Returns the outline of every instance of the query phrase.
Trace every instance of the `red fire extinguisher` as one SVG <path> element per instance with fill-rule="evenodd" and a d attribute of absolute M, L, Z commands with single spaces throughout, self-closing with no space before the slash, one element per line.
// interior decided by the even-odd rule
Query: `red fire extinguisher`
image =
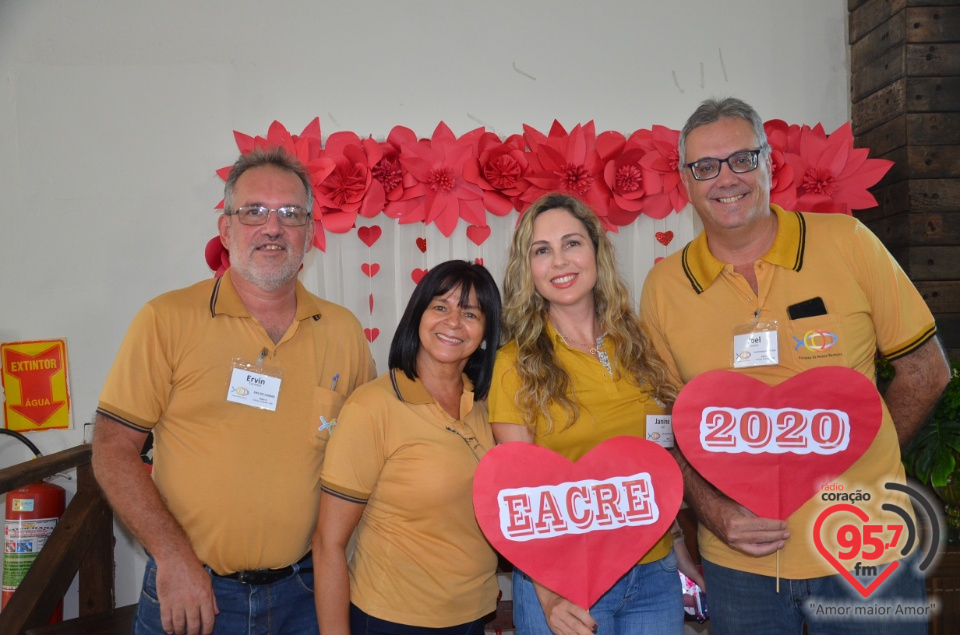
<path fill-rule="evenodd" d="M 0 609 L 6 605 L 52 532 L 65 509 L 65 490 L 61 487 L 43 482 L 38 482 L 8 492 L 6 498 L 2 592 L 0 600 Z M 52 614 L 49 624 L 62 621 L 63 603 L 62 599 Z"/>

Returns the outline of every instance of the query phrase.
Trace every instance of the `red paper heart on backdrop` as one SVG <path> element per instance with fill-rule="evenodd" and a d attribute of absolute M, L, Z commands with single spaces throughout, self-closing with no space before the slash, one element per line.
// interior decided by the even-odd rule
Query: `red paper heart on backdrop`
<path fill-rule="evenodd" d="M 656 232 L 655 237 L 657 241 L 666 247 L 671 242 L 674 237 L 674 233 L 671 231 L 667 231 L 665 232 Z"/>
<path fill-rule="evenodd" d="M 831 565 L 865 598 L 872 594 L 887 577 L 900 566 L 898 561 L 891 562 L 880 575 L 876 576 L 871 583 L 866 587 L 850 573 L 847 566 L 843 565 L 827 548 L 823 543 L 821 534 L 823 525 L 827 518 L 835 513 L 851 513 L 858 517 L 865 527 L 870 519 L 868 514 L 854 505 L 841 503 L 833 505 L 822 512 L 815 522 L 813 535 L 816 548 Z"/>
<path fill-rule="evenodd" d="M 375 226 L 361 227 L 357 229 L 357 234 L 361 241 L 365 243 L 370 248 L 380 237 L 382 233 L 381 227 L 373 225 Z"/>
<path fill-rule="evenodd" d="M 419 283 L 429 270 L 427 269 L 416 268 L 411 272 L 411 276 L 415 283 L 419 284 Z"/>
<path fill-rule="evenodd" d="M 872 382 L 859 372 L 845 367 L 832 366 L 811 369 L 773 386 L 737 372 L 720 370 L 703 373 L 686 384 L 675 402 L 672 420 L 676 441 L 688 461 L 707 481 L 760 517 L 785 519 L 814 495 L 824 483 L 835 480 L 866 452 L 879 430 L 882 418 L 880 395 Z M 843 416 L 848 418 L 845 433 L 833 434 L 843 429 Z"/>
<path fill-rule="evenodd" d="M 491 228 L 488 226 L 483 226 L 471 225 L 467 227 L 466 232 L 467 237 L 479 247 L 491 234 Z"/>
<path fill-rule="evenodd" d="M 369 294 L 369 310 L 371 314 L 372 314 L 374 306 L 374 298 L 373 293 Z"/>
<path fill-rule="evenodd" d="M 373 328 L 365 328 L 364 333 L 369 342 L 374 342 L 380 334 L 380 330 L 375 327 Z"/>
<path fill-rule="evenodd" d="M 475 264 L 482 265 L 480 266 L 484 265 L 484 259 L 482 258 L 475 258 Z"/>
<path fill-rule="evenodd" d="M 377 274 L 380 269 L 380 265 L 376 263 L 371 264 L 367 263 L 363 263 L 361 266 L 361 269 L 364 274 L 371 278 Z"/>
<path fill-rule="evenodd" d="M 677 464 L 666 450 L 647 440 L 634 437 L 615 437 L 598 445 L 575 463 L 545 448 L 529 443 L 515 442 L 498 445 L 485 454 L 475 472 L 473 490 L 475 511 L 479 525 L 489 541 L 499 553 L 535 580 L 587 610 L 664 535 L 675 519 L 682 497 L 682 478 Z M 551 509 L 567 517 L 565 523 L 547 521 Z M 644 477 L 645 506 L 639 504 L 639 483 Z M 529 506 L 524 508 L 522 496 L 529 496 Z"/>
<path fill-rule="evenodd" d="M 418 248 L 422 253 L 426 253 L 427 246 L 426 239 L 422 237 L 418 237 L 416 240 L 416 244 Z"/>
<path fill-rule="evenodd" d="M 665 258 L 661 257 L 656 257 L 654 260 L 654 264 L 656 264 L 663 260 Z"/>

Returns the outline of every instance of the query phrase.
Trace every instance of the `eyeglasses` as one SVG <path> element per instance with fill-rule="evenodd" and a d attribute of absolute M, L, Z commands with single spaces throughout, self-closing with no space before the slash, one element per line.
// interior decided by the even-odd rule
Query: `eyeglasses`
<path fill-rule="evenodd" d="M 445 429 L 461 438 L 464 441 L 478 463 L 485 450 L 476 437 L 471 434 L 465 435 L 453 427 L 448 425 Z"/>
<path fill-rule="evenodd" d="M 694 179 L 700 181 L 714 179 L 719 175 L 722 163 L 727 163 L 731 171 L 738 174 L 750 172 L 757 169 L 759 164 L 759 156 L 766 148 L 755 150 L 749 150 L 737 152 L 723 159 L 711 158 L 706 158 L 690 163 L 683 166 L 690 169 Z"/>
<path fill-rule="evenodd" d="M 297 227 L 306 225 L 310 215 L 308 211 L 302 207 L 294 205 L 272 209 L 262 205 L 249 205 L 240 207 L 231 212 L 225 212 L 226 216 L 237 215 L 240 223 L 246 225 L 262 225 L 266 223 L 271 212 L 275 213 L 279 224 L 286 226 Z"/>

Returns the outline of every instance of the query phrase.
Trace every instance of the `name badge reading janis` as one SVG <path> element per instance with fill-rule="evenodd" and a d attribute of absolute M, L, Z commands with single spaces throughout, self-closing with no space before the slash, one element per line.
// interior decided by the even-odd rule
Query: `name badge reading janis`
<path fill-rule="evenodd" d="M 734 368 L 743 368 L 757 366 L 775 365 L 779 364 L 777 321 L 771 321 L 754 324 L 742 329 L 735 330 L 733 338 L 733 357 L 732 364 Z"/>
<path fill-rule="evenodd" d="M 235 358 L 227 395 L 227 401 L 258 408 L 273 411 L 277 408 L 278 398 L 282 380 L 282 369 L 263 366 Z"/>

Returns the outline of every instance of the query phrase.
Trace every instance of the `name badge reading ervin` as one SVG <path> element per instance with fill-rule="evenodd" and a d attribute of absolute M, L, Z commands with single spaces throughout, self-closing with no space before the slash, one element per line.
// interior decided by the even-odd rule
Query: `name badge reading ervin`
<path fill-rule="evenodd" d="M 281 369 L 277 369 L 260 366 L 235 359 L 227 395 L 227 401 L 258 408 L 272 411 L 276 410 L 282 380 Z"/>

